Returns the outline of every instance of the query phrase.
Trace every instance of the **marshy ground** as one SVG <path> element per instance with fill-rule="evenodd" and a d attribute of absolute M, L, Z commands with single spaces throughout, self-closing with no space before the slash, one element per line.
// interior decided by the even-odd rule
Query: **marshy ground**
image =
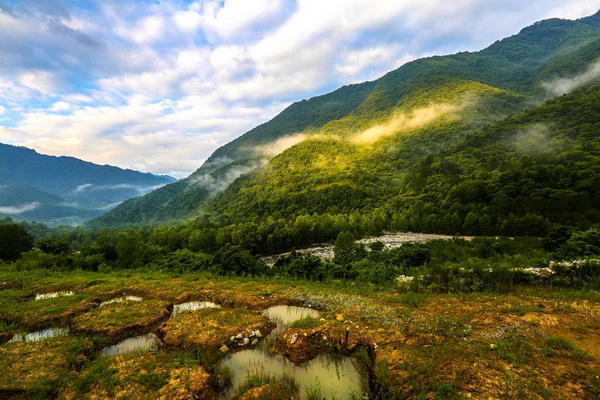
<path fill-rule="evenodd" d="M 0 397 L 29 398 L 219 398 L 226 390 L 231 372 L 220 368 L 226 358 L 263 340 L 277 325 L 261 312 L 276 305 L 297 305 L 319 310 L 319 314 L 296 321 L 263 345 L 271 353 L 302 366 L 323 355 L 351 360 L 364 377 L 362 390 L 353 394 L 358 399 L 365 391 L 372 398 L 411 398 L 598 399 L 600 395 L 600 297 L 599 293 L 549 289 L 520 289 L 518 294 L 429 295 L 397 292 L 392 289 L 376 290 L 374 286 L 336 283 L 323 284 L 273 279 L 209 278 L 198 276 L 171 277 L 155 274 L 47 273 L 46 272 L 6 272 L 0 296 Z M 267 376 L 249 376 L 231 397 L 250 399 L 317 397 L 319 388 L 300 391 L 284 379 Z M 107 357 L 102 350 L 127 338 L 153 333 L 163 342 L 158 351 L 142 351 Z M 191 301 L 210 301 L 223 306 L 183 312 L 170 319 L 173 305 Z M 37 341 L 9 340 L 19 333 L 27 333 L 63 326 L 58 335 Z M 72 295 L 36 300 L 36 294 L 71 291 Z M 142 301 L 118 301 L 100 306 L 101 302 L 126 296 L 138 296 Z"/>

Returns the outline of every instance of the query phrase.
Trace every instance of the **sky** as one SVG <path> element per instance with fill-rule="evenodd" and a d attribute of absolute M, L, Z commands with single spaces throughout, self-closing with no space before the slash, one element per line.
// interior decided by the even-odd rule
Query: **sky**
<path fill-rule="evenodd" d="M 539 20 L 554 17 L 573 19 L 593 14 L 600 9 L 600 0 L 204 0 L 200 1 L 67 0 L 0 0 L 0 142 L 26 146 L 45 154 L 73 156 L 88 161 L 183 178 L 198 168 L 214 150 L 278 114 L 292 102 L 322 94 L 347 84 L 373 80 L 407 62 L 426 56 L 479 50 Z"/>

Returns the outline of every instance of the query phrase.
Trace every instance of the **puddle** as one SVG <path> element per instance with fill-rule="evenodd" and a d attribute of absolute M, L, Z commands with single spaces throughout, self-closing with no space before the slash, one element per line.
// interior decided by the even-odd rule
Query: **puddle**
<path fill-rule="evenodd" d="M 27 342 L 34 342 L 59 336 L 64 336 L 69 332 L 69 328 L 51 328 L 44 330 L 40 331 L 26 334 L 17 334 L 13 336 L 9 343 L 14 342 L 18 342 L 22 341 Z"/>
<path fill-rule="evenodd" d="M 126 339 L 119 343 L 109 347 L 102 349 L 101 354 L 107 356 L 115 356 L 137 351 L 156 351 L 162 343 L 156 334 L 151 333 L 149 334 Z"/>
<path fill-rule="evenodd" d="M 213 302 L 204 301 L 206 302 L 194 301 L 196 302 L 190 302 L 174 305 L 170 318 L 173 318 L 185 311 L 193 311 L 206 308 L 221 308 L 221 306 Z"/>
<path fill-rule="evenodd" d="M 36 300 L 41 300 L 60 297 L 73 296 L 75 292 L 71 291 L 61 291 L 59 292 L 54 292 L 42 294 L 36 294 L 35 299 Z"/>
<path fill-rule="evenodd" d="M 232 384 L 224 394 L 224 398 L 232 399 L 249 374 L 261 374 L 279 378 L 285 375 L 294 379 L 299 388 L 299 399 L 307 399 L 306 390 L 320 388 L 320 398 L 331 399 L 351 399 L 353 395 L 359 395 L 362 391 L 362 381 L 361 374 L 349 357 L 338 357 L 334 360 L 329 356 L 320 356 L 298 367 L 282 356 L 269 354 L 260 350 L 245 350 L 233 354 L 224 361 L 221 366 L 229 369 L 232 373 Z"/>
<path fill-rule="evenodd" d="M 363 382 L 361 374 L 349 357 L 341 356 L 334 357 L 327 355 L 320 356 L 299 366 L 294 364 L 281 355 L 273 354 L 269 352 L 270 345 L 294 322 L 307 317 L 318 318 L 320 314 L 317 310 L 304 307 L 288 306 L 275 306 L 266 310 L 262 313 L 278 325 L 273 331 L 253 349 L 246 349 L 229 355 L 221 361 L 220 367 L 229 370 L 231 377 L 232 383 L 223 394 L 221 398 L 232 399 L 249 374 L 263 374 L 280 378 L 285 375 L 293 378 L 300 388 L 300 399 L 307 399 L 306 390 L 318 388 L 320 392 L 320 398 L 333 399 L 350 399 L 354 395 L 362 394 Z"/>
<path fill-rule="evenodd" d="M 319 317 L 319 312 L 313 309 L 305 307 L 291 306 L 281 305 L 269 308 L 263 312 L 263 314 L 279 325 L 289 326 L 292 323 L 296 321 L 304 318 L 311 317 L 315 318 Z"/>
<path fill-rule="evenodd" d="M 143 300 L 143 298 L 136 296 L 124 296 L 126 297 L 121 297 L 105 301 L 100 303 L 99 307 L 102 307 L 109 304 L 115 303 L 119 303 L 127 301 L 138 301 L 138 302 Z"/>
<path fill-rule="evenodd" d="M 277 326 L 266 339 L 263 347 L 265 347 L 281 336 L 286 329 L 294 322 L 307 317 L 318 318 L 320 315 L 318 311 L 310 308 L 294 306 L 281 305 L 269 308 L 262 313 L 278 325 Z"/>

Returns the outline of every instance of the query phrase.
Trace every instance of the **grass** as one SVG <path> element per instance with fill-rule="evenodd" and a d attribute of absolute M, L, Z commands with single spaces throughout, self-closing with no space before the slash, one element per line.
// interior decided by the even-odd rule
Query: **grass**
<path fill-rule="evenodd" d="M 69 321 L 89 320 L 88 326 L 122 327 L 140 311 L 136 307 L 141 304 L 161 304 L 200 299 L 223 303 L 224 309 L 200 310 L 182 315 L 167 322 L 168 330 L 175 340 L 154 354 L 143 353 L 115 358 L 95 358 L 103 345 L 102 336 L 94 338 L 95 344 L 69 342 L 56 351 L 51 348 L 56 338 L 31 345 L 50 347 L 39 354 L 60 359 L 62 364 L 49 368 L 54 372 L 28 386 L 32 392 L 47 393 L 48 389 L 74 395 L 65 398 L 85 398 L 86 392 L 106 398 L 127 388 L 152 397 L 158 392 L 176 390 L 170 386 L 176 377 L 194 373 L 215 383 L 226 382 L 226 373 L 210 369 L 210 365 L 217 365 L 223 355 L 217 348 L 231 336 L 265 321 L 259 311 L 273 305 L 308 303 L 321 310 L 321 319 L 309 318 L 295 322 L 292 327 L 310 329 L 322 326 L 332 341 L 348 327 L 371 346 L 377 344 L 377 357 L 369 367 L 374 373 L 370 379 L 377 399 L 416 398 L 459 398 L 466 394 L 499 398 L 535 398 L 594 399 L 598 397 L 599 385 L 592 370 L 595 364 L 593 343 L 600 335 L 600 325 L 596 322 L 600 311 L 600 297 L 597 293 L 567 289 L 551 288 L 542 293 L 539 289 L 522 287 L 510 295 L 491 293 L 447 294 L 395 293 L 395 289 L 349 282 L 308 282 L 283 278 L 218 278 L 191 274 L 175 277 L 155 272 L 145 275 L 135 271 L 125 273 L 49 272 L 28 271 L 19 273 L 10 272 L 3 279 L 10 282 L 9 288 L 0 291 L 0 310 L 8 310 L 11 318 L 3 319 L 0 331 L 25 330 L 24 323 L 42 323 L 42 311 L 51 310 L 51 316 L 70 311 Z M 125 292 L 142 296 L 145 301 L 118 303 L 101 308 L 124 306 L 126 310 L 113 309 L 115 316 L 101 316 L 102 310 L 74 311 L 92 299 L 107 299 Z M 28 370 L 38 368 L 39 360 L 32 358 L 27 366 L 15 368 L 6 363 L 18 363 L 26 358 L 3 355 L 0 359 L 0 365 L 12 382 L 28 382 Z M 46 287 L 52 290 L 74 290 L 75 296 L 49 299 L 47 304 L 37 303 L 26 297 Z M 91 361 L 76 366 L 77 355 L 85 353 Z M 67 374 L 76 369 L 80 375 L 68 384 Z M 211 342 L 193 343 L 193 336 L 205 336 Z M 336 321 L 336 314 L 343 314 L 346 324 Z M 576 396 L 568 390 L 569 386 L 580 388 Z M 32 307 L 30 313 L 17 316 L 28 306 Z M 2 353 L 13 344 L 0 345 Z"/>
<path fill-rule="evenodd" d="M 594 357 L 568 340 L 564 338 L 556 336 L 553 336 L 546 339 L 544 345 L 543 350 L 546 356 L 550 357 L 557 356 L 569 356 L 581 361 L 586 361 L 593 360 Z"/>
<path fill-rule="evenodd" d="M 300 319 L 293 322 L 290 326 L 291 328 L 308 329 L 313 329 L 318 327 L 321 325 L 321 321 L 319 319 L 312 317 L 307 317 Z"/>
<path fill-rule="evenodd" d="M 503 359 L 513 364 L 530 364 L 532 361 L 532 357 L 534 354 L 535 348 L 525 336 L 521 335 L 511 335 L 510 337 L 502 340 L 497 343 L 497 354 Z"/>
<path fill-rule="evenodd" d="M 279 377 L 275 377 L 262 373 L 255 373 L 253 374 L 248 374 L 242 384 L 238 389 L 238 398 L 244 398 L 243 394 L 250 392 L 254 389 L 260 388 L 260 394 L 257 393 L 261 399 L 270 400 L 277 400 L 289 398 L 294 398 L 298 392 L 298 385 L 294 379 L 295 378 L 285 375 Z M 257 397 L 249 397 L 253 399 Z"/>
<path fill-rule="evenodd" d="M 170 303 L 160 300 L 146 300 L 138 302 L 126 301 L 119 303 L 113 303 L 100 307 L 95 308 L 88 312 L 74 318 L 73 323 L 73 328 L 75 331 L 105 335 L 111 338 L 119 338 L 133 330 L 139 330 L 153 325 L 168 318 L 169 312 L 167 309 Z"/>

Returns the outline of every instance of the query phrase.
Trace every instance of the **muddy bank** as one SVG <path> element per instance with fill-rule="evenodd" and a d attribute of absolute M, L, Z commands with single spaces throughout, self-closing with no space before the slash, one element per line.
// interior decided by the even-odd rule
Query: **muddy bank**
<path fill-rule="evenodd" d="M 309 361 L 326 352 L 334 350 L 342 354 L 349 356 L 360 348 L 364 348 L 370 351 L 374 351 L 374 345 L 373 338 L 351 327 L 333 327 L 322 326 L 308 329 L 298 328 L 291 328 L 286 330 L 274 348 L 275 352 L 282 355 L 294 363 L 299 364 Z"/>

